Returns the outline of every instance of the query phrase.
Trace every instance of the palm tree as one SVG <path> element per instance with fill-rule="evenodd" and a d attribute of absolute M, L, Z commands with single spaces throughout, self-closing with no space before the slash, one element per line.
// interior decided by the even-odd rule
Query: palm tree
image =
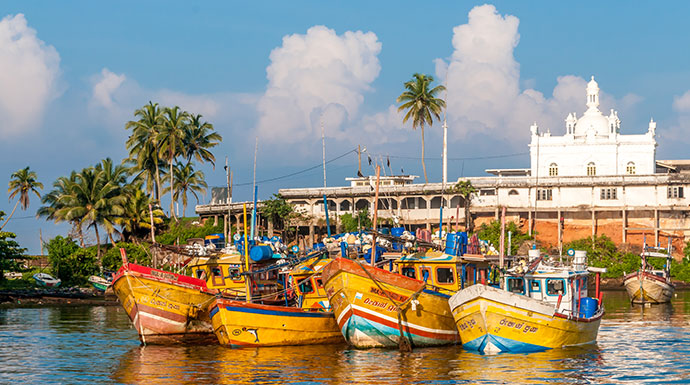
<path fill-rule="evenodd" d="M 156 208 L 149 212 L 149 207 L 153 202 L 141 189 L 140 185 L 135 183 L 125 188 L 126 201 L 123 205 L 123 213 L 114 221 L 121 226 L 123 238 L 127 241 L 130 236 L 138 236 L 145 230 L 150 230 L 151 226 L 151 215 L 152 213 L 154 226 L 163 223 L 163 218 L 164 214 L 162 210 Z"/>
<path fill-rule="evenodd" d="M 221 135 L 214 131 L 214 126 L 210 123 L 201 121 L 202 115 L 198 114 L 197 115 L 191 114 L 183 142 L 186 158 L 188 163 L 194 158 L 201 162 L 207 161 L 211 163 L 215 170 L 215 157 L 208 149 L 218 145 L 222 139 Z"/>
<path fill-rule="evenodd" d="M 65 221 L 71 223 L 74 230 L 76 230 L 79 237 L 81 247 L 85 247 L 85 244 L 81 224 L 79 220 L 67 220 L 62 213 L 61 208 L 65 207 L 65 200 L 61 198 L 70 194 L 73 190 L 74 186 L 77 181 L 78 174 L 76 171 L 72 171 L 69 177 L 59 177 L 53 184 L 54 189 L 42 197 L 42 202 L 44 206 L 40 207 L 37 212 L 37 217 L 46 217 L 46 219 L 52 220 L 56 223 Z"/>
<path fill-rule="evenodd" d="M 425 152 L 424 129 L 425 125 L 432 126 L 434 116 L 440 120 L 441 109 L 447 105 L 444 100 L 436 97 L 437 94 L 445 89 L 444 85 L 440 85 L 430 89 L 434 77 L 422 74 L 415 73 L 412 80 L 404 83 L 405 91 L 398 97 L 396 101 L 403 104 L 398 107 L 398 111 L 408 110 L 403 120 L 404 125 L 411 117 L 413 129 L 419 126 L 421 130 L 422 146 L 422 161 L 425 183 L 428 183 L 425 161 Z"/>
<path fill-rule="evenodd" d="M 32 191 L 39 199 L 41 196 L 37 189 L 42 189 L 43 187 L 42 183 L 38 182 L 36 173 L 28 167 L 19 170 L 12 174 L 9 183 L 8 193 L 10 200 L 19 194 L 19 198 L 14 207 L 11 213 L 0 228 L 1 231 L 12 217 L 18 205 L 21 203 L 22 210 L 26 210 L 29 205 L 29 196 Z"/>
<path fill-rule="evenodd" d="M 163 112 L 163 116 L 161 122 L 161 128 L 157 138 L 160 145 L 161 156 L 166 153 L 169 162 L 170 186 L 174 186 L 173 164 L 176 157 L 182 153 L 183 147 L 183 140 L 187 126 L 189 123 L 189 115 L 186 111 L 181 111 L 178 106 L 172 108 L 166 107 Z M 174 199 L 171 192 L 170 215 L 176 219 L 174 212 Z"/>
<path fill-rule="evenodd" d="M 460 194 L 463 198 L 464 202 L 465 216 L 465 230 L 470 233 L 473 229 L 470 210 L 471 204 L 472 195 L 478 191 L 472 184 L 469 180 L 464 180 L 462 181 L 458 181 L 450 190 L 451 193 L 456 193 Z"/>
<path fill-rule="evenodd" d="M 126 122 L 125 129 L 132 129 L 132 134 L 127 140 L 126 145 L 129 151 L 129 161 L 136 164 L 136 169 L 147 173 L 147 192 L 155 192 L 155 199 L 160 201 L 161 191 L 161 181 L 159 168 L 160 160 L 160 150 L 158 134 L 161 128 L 162 112 L 157 103 L 150 102 L 141 108 L 136 110 L 134 114 L 139 120 Z"/>
<path fill-rule="evenodd" d="M 183 166 L 178 163 L 174 169 L 173 200 L 178 201 L 181 195 L 183 206 L 183 216 L 186 211 L 187 203 L 187 193 L 191 192 L 196 199 L 197 203 L 199 202 L 199 197 L 196 193 L 205 193 L 207 187 L 204 174 L 202 171 L 194 171 L 190 162 Z M 169 191 L 169 187 L 166 187 L 165 192 Z"/>
<path fill-rule="evenodd" d="M 108 175 L 118 175 L 114 170 L 107 171 L 107 160 L 100 165 L 83 169 L 76 177 L 67 194 L 60 196 L 57 201 L 57 209 L 53 216 L 68 221 L 76 221 L 81 225 L 85 224 L 94 229 L 97 242 L 97 255 L 100 259 L 100 237 L 98 229 L 99 224 L 103 225 L 112 240 L 112 234 L 114 230 L 114 219 L 123 212 L 122 206 L 126 199 L 122 194 L 122 186 L 116 183 L 117 176 L 108 180 Z"/>

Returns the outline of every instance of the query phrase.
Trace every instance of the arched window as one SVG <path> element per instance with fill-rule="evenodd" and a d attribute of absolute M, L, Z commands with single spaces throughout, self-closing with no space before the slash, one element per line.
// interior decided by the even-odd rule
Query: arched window
<path fill-rule="evenodd" d="M 635 163 L 631 161 L 632 162 L 628 162 L 626 168 L 626 173 L 629 175 L 635 175 L 636 173 Z"/>
<path fill-rule="evenodd" d="M 594 162 L 590 162 L 587 166 L 587 175 L 590 176 L 595 176 L 596 174 L 596 167 Z"/>
<path fill-rule="evenodd" d="M 509 195 L 517 195 L 519 194 L 517 190 L 513 189 L 511 189 L 508 194 Z"/>
<path fill-rule="evenodd" d="M 549 167 L 549 176 L 558 176 L 558 165 L 555 163 L 551 163 Z"/>

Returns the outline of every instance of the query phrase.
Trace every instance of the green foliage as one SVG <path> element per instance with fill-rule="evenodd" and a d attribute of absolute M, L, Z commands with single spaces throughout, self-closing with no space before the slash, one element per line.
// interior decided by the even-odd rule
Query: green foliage
<path fill-rule="evenodd" d="M 21 247 L 14 239 L 16 235 L 10 232 L 0 232 L 0 282 L 5 281 L 4 272 L 14 271 L 17 272 L 22 271 L 21 262 L 27 259 L 26 253 L 26 249 Z M 0 220 L 4 212 L 0 211 Z"/>
<path fill-rule="evenodd" d="M 521 244 L 526 240 L 530 240 L 533 238 L 526 234 L 522 233 L 518 225 L 513 222 L 507 222 L 505 227 L 506 235 L 505 237 L 506 247 L 508 247 L 507 241 L 508 241 L 507 233 L 511 231 L 511 250 L 507 250 L 508 255 L 516 255 Z M 487 240 L 498 250 L 500 243 L 501 226 L 500 221 L 492 221 L 491 223 L 482 225 L 477 232 L 478 237 L 482 240 Z"/>
<path fill-rule="evenodd" d="M 288 202 L 279 194 L 273 194 L 272 198 L 265 201 L 261 211 L 262 214 L 271 219 L 276 227 L 281 229 L 285 227 L 285 224 L 290 222 L 295 211 L 294 206 Z"/>
<path fill-rule="evenodd" d="M 340 216 L 341 229 L 345 232 L 352 232 L 360 230 L 360 224 L 362 229 L 371 228 L 372 224 L 372 221 L 369 215 L 368 209 L 364 207 L 364 209 L 357 211 L 356 215 L 352 215 L 351 213 L 347 213 Z"/>
<path fill-rule="evenodd" d="M 565 245 L 564 250 L 571 249 L 587 251 L 588 264 L 591 266 L 607 268 L 607 272 L 601 276 L 607 278 L 615 278 L 623 276 L 623 274 L 635 271 L 639 269 L 641 263 L 640 256 L 632 253 L 623 253 L 619 251 L 613 241 L 605 235 L 595 237 L 593 243 L 591 237 L 576 240 Z"/>
<path fill-rule="evenodd" d="M 49 241 L 46 246 L 48 252 L 48 256 L 52 271 L 62 282 L 63 286 L 82 285 L 86 284 L 89 276 L 98 273 L 97 254 L 96 248 L 92 247 L 88 248 L 79 248 L 77 244 L 71 239 L 60 236 L 57 236 Z"/>
<path fill-rule="evenodd" d="M 690 282 L 690 258 L 686 257 L 679 263 L 675 261 L 672 261 L 671 266 L 671 276 L 678 280 L 686 282 Z"/>
<path fill-rule="evenodd" d="M 163 244 L 176 244 L 179 239 L 179 244 L 185 244 L 189 238 L 203 238 L 208 235 L 215 233 L 223 233 L 224 229 L 224 224 L 220 220 L 217 226 L 213 226 L 213 221 L 207 220 L 202 226 L 192 225 L 189 224 L 189 220 L 177 222 L 172 221 L 169 223 L 170 227 L 168 231 L 162 234 L 156 236 L 156 242 Z"/>
<path fill-rule="evenodd" d="M 115 271 L 119 269 L 122 264 L 122 260 L 120 252 L 120 248 L 124 248 L 129 262 L 131 262 L 143 265 L 151 265 L 151 258 L 149 252 L 150 244 L 147 243 L 139 244 L 123 242 L 117 242 L 115 246 L 108 249 L 104 255 L 102 264 L 105 271 L 106 270 Z"/>

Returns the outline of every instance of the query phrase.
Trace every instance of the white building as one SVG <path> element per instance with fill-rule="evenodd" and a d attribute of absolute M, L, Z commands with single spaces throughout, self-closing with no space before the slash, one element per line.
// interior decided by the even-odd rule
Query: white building
<path fill-rule="evenodd" d="M 538 177 L 555 176 L 597 176 L 626 175 L 649 175 L 655 173 L 655 158 L 656 144 L 655 137 L 656 123 L 651 120 L 646 133 L 637 135 L 631 134 L 621 134 L 621 123 L 617 112 L 613 110 L 606 117 L 599 109 L 599 87 L 593 76 L 586 89 L 586 104 L 588 108 L 578 120 L 576 113 L 570 113 L 565 120 L 565 135 L 555 136 L 549 132 L 541 133 L 536 123 L 531 126 L 531 141 L 530 145 L 531 166 L 530 171 L 532 176 Z"/>

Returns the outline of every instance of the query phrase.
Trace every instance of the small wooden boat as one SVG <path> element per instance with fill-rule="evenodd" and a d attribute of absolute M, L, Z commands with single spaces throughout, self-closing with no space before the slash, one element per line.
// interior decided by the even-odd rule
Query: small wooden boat
<path fill-rule="evenodd" d="M 586 253 L 578 251 L 575 256 L 575 263 L 569 266 L 561 265 L 557 262 L 546 262 L 540 257 L 531 261 L 531 265 L 519 264 L 506 272 L 501 278 L 501 288 L 477 284 L 453 294 L 449 302 L 464 348 L 488 354 L 504 352 L 522 353 L 596 342 L 600 322 L 604 312 L 599 291 L 599 273 L 606 271 L 598 268 L 585 268 Z M 597 272 L 596 298 L 587 297 L 587 279 L 590 271 Z"/>
<path fill-rule="evenodd" d="M 8 280 L 14 280 L 19 279 L 23 277 L 23 274 L 18 272 L 6 272 L 4 273 L 3 274 L 4 278 Z"/>
<path fill-rule="evenodd" d="M 321 269 L 331 260 L 320 258 L 321 252 L 319 256 L 308 260 L 292 269 L 287 280 L 291 285 L 292 299 L 284 297 L 285 305 L 266 304 L 235 300 L 219 296 L 211 306 L 210 315 L 214 331 L 219 341 L 223 345 L 234 347 L 324 344 L 342 342 L 342 337 L 334 316 L 330 310 L 320 276 Z M 255 301 L 261 301 L 265 298 L 252 296 Z M 275 302 L 271 295 L 270 302 Z"/>
<path fill-rule="evenodd" d="M 668 248 L 651 247 L 644 245 L 641 255 L 641 267 L 638 271 L 626 275 L 623 283 L 630 298 L 633 303 L 644 303 L 657 304 L 670 302 L 675 290 L 675 285 L 672 283 L 670 275 L 670 267 L 672 259 L 670 243 Z M 650 259 L 665 260 L 664 268 L 656 269 L 652 266 Z"/>
<path fill-rule="evenodd" d="M 207 288 L 205 280 L 126 262 L 126 258 L 122 249 L 124 263 L 113 279 L 112 287 L 120 302 L 129 316 L 143 343 L 215 342 L 206 307 L 215 297 L 215 293 Z"/>
<path fill-rule="evenodd" d="M 56 287 L 60 286 L 61 282 L 61 280 L 54 277 L 46 273 L 37 273 L 32 276 L 38 285 L 48 287 Z"/>
<path fill-rule="evenodd" d="M 353 260 L 338 258 L 324 268 L 322 275 L 328 297 L 342 333 L 347 342 L 357 348 L 384 347 L 413 347 L 447 345 L 459 343 L 460 339 L 448 302 L 449 296 L 468 282 L 476 281 L 478 277 L 485 277 L 487 264 L 479 255 L 474 263 L 463 258 L 434 251 L 405 256 L 395 261 L 396 268 L 390 271 L 369 266 Z"/>
<path fill-rule="evenodd" d="M 93 287 L 99 291 L 104 292 L 105 292 L 110 285 L 112 281 L 110 281 L 105 278 L 99 276 L 93 275 L 88 278 L 88 280 L 92 285 Z"/>

